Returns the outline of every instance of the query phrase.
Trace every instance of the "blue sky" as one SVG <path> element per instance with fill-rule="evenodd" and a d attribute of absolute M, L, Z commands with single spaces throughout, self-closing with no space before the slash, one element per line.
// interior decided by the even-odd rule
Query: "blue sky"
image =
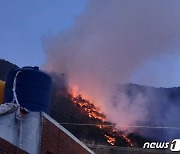
<path fill-rule="evenodd" d="M 0 58 L 7 60 L 21 67 L 26 66 L 38 66 L 42 67 L 44 63 L 50 66 L 55 66 L 54 70 L 63 71 L 62 66 L 74 69 L 70 71 L 80 72 L 79 68 L 84 71 L 78 74 L 84 74 L 85 69 L 87 73 L 92 71 L 92 60 L 94 65 L 93 74 L 101 73 L 98 77 L 102 80 L 102 77 L 124 82 L 133 82 L 147 85 L 162 86 L 180 86 L 179 73 L 180 55 L 180 46 L 179 42 L 180 38 L 180 33 L 179 29 L 180 25 L 180 13 L 179 8 L 180 4 L 180 0 L 160 0 L 150 1 L 138 0 L 134 1 L 128 0 L 100 0 L 96 1 L 84 0 L 0 0 Z M 51 44 L 48 49 L 44 48 L 44 44 L 49 42 L 50 39 L 55 40 L 52 47 Z M 61 35 L 63 31 L 70 29 L 65 35 Z M 63 59 L 67 56 L 71 63 Z M 68 55 L 75 55 L 78 57 L 73 57 Z"/>
<path fill-rule="evenodd" d="M 1 0 L 0 3 L 0 58 L 5 59 L 20 66 L 35 65 L 41 66 L 44 61 L 43 45 L 43 41 L 42 41 L 44 37 L 56 35 L 66 29 L 72 26 L 77 16 L 79 16 L 86 8 L 87 0 L 74 0 L 76 1 L 68 0 L 29 0 L 31 1 L 23 0 Z"/>

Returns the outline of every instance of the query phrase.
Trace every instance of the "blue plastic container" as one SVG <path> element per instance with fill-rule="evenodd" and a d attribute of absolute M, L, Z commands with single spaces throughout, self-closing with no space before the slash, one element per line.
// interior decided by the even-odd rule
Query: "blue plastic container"
<path fill-rule="evenodd" d="M 16 83 L 16 92 L 19 103 L 21 106 L 26 108 L 31 111 L 35 111 L 39 112 L 42 111 L 48 113 L 49 113 L 50 107 L 51 88 L 52 82 L 51 77 L 45 73 L 41 71 L 40 71 L 38 67 L 23 67 L 23 68 L 12 70 L 7 74 L 6 81 L 4 98 L 4 102 L 12 102 L 13 98 L 13 91 L 12 91 L 14 79 L 17 72 L 20 71 L 17 76 Z"/>

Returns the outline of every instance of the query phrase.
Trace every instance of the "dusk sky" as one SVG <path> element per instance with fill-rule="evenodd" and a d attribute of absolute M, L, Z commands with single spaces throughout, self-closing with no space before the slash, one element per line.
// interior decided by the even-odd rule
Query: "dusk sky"
<path fill-rule="evenodd" d="M 86 6 L 87 0 L 42 0 L 29 0 L 31 1 L 23 0 L 1 0 L 0 3 L 0 58 L 4 59 L 16 64 L 20 67 L 30 65 L 36 65 L 41 66 L 44 61 L 43 44 L 43 40 L 50 36 L 56 35 L 62 31 L 71 27 L 75 21 L 76 17 L 83 12 Z"/>
<path fill-rule="evenodd" d="M 63 57 L 72 52 L 71 56 L 77 53 L 82 55 L 74 61 L 75 66 L 66 66 L 77 72 L 83 71 L 81 74 L 85 71 L 89 72 L 92 67 L 84 65 L 87 60 L 93 60 L 94 74 L 102 71 L 103 73 L 98 76 L 101 80 L 105 77 L 104 82 L 112 78 L 114 82 L 133 82 L 146 85 L 170 87 L 180 85 L 179 75 L 180 76 L 178 65 L 180 67 L 180 43 L 180 0 L 154 0 L 150 1 L 138 0 L 131 1 L 127 0 L 100 0 L 98 1 L 88 0 L 1 0 L 0 2 L 0 58 L 7 60 L 20 66 L 32 66 L 36 65 L 42 67 L 46 64 L 50 66 L 59 64 L 65 66 L 66 64 L 58 63 L 58 61 L 64 61 Z M 59 51 L 55 51 L 50 42 L 53 42 Z M 81 66 L 85 67 L 80 70 L 75 70 Z M 109 71 L 104 71 L 105 67 Z M 61 71 L 65 68 L 60 67 Z M 97 62 L 101 62 L 100 66 Z M 70 56 L 69 59 L 73 60 Z"/>

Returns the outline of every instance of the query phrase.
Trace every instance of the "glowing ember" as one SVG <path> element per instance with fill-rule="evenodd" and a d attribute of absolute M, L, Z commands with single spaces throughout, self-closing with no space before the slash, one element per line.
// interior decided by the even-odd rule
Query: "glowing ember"
<path fill-rule="evenodd" d="M 106 138 L 108 143 L 112 145 L 115 145 L 116 140 L 115 137 L 107 136 L 109 135 L 104 135 Z"/>
<path fill-rule="evenodd" d="M 84 109 L 84 110 L 88 115 L 90 118 L 98 119 L 104 122 L 105 120 L 105 116 L 103 114 L 99 113 L 99 109 L 96 108 L 93 104 L 88 101 L 84 99 L 80 96 L 76 97 L 75 96 L 72 100 L 73 102 L 79 106 Z"/>
<path fill-rule="evenodd" d="M 133 146 L 133 144 L 129 138 L 128 138 L 123 134 L 120 136 L 125 139 L 127 143 L 129 143 L 130 146 Z"/>
<path fill-rule="evenodd" d="M 98 124 L 95 126 L 98 127 L 100 129 L 102 129 L 104 133 L 103 133 L 105 137 L 107 142 L 111 145 L 115 145 L 116 144 L 116 140 L 115 135 L 116 137 L 118 136 L 126 142 L 129 146 L 133 146 L 133 144 L 129 138 L 128 138 L 117 129 L 116 129 L 114 124 L 107 122 L 105 118 L 106 118 L 104 114 L 100 113 L 99 109 L 94 106 L 94 104 L 90 103 L 88 100 L 84 99 L 79 95 L 79 96 L 74 97 L 74 95 L 73 93 L 72 100 L 77 106 L 81 107 L 84 111 L 89 117 L 97 120 Z"/>

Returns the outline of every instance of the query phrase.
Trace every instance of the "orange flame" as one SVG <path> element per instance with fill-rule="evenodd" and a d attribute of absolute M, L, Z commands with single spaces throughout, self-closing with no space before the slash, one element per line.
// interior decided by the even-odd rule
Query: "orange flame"
<path fill-rule="evenodd" d="M 79 86 L 75 85 L 72 87 L 71 93 L 73 97 L 77 97 L 78 95 L 78 87 Z"/>
<path fill-rule="evenodd" d="M 107 142 L 112 145 L 115 145 L 116 140 L 115 137 L 107 136 L 109 135 L 103 135 L 107 138 Z"/>
<path fill-rule="evenodd" d="M 122 133 L 121 137 L 124 138 L 127 143 L 129 143 L 130 146 L 133 146 L 133 144 L 129 138 L 128 138 L 123 134 Z"/>
<path fill-rule="evenodd" d="M 74 90 L 74 92 L 72 95 L 73 95 L 72 100 L 75 104 L 82 108 L 89 117 L 92 118 L 96 119 L 100 121 L 100 123 L 102 123 L 106 122 L 106 118 L 104 114 L 100 113 L 99 109 L 94 106 L 95 105 L 91 103 L 86 99 L 83 98 L 79 95 L 78 97 L 77 94 Z M 110 145 L 115 145 L 116 141 L 116 140 L 113 134 L 115 134 L 120 137 L 124 139 L 130 146 L 133 146 L 133 144 L 129 138 L 128 138 L 123 134 L 118 131 L 115 127 L 115 125 L 109 125 L 100 124 L 96 125 L 96 126 L 101 129 L 105 129 L 109 131 L 108 134 L 109 135 L 105 134 L 104 135 L 107 141 Z M 113 136 L 108 136 L 111 134 Z"/>
<path fill-rule="evenodd" d="M 105 116 L 103 114 L 99 113 L 99 109 L 98 109 L 91 103 L 90 103 L 86 100 L 81 98 L 81 96 L 77 96 L 79 97 L 74 97 L 73 100 L 73 102 L 79 106 L 84 109 L 84 110 L 88 115 L 90 118 L 98 119 L 102 121 L 103 123 L 105 120 Z"/>

